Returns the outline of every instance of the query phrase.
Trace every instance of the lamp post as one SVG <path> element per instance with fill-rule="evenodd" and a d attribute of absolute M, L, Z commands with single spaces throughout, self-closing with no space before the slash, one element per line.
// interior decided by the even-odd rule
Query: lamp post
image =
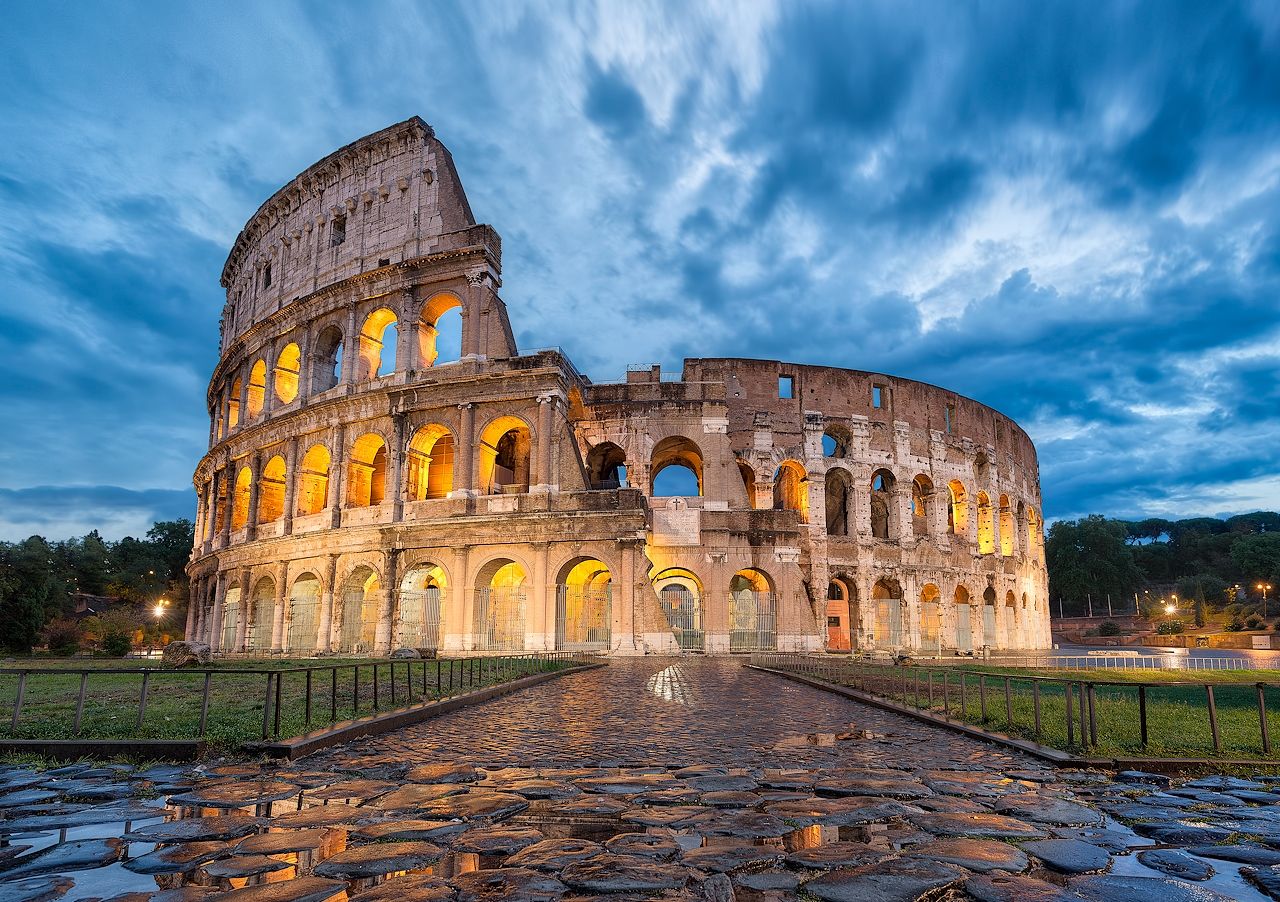
<path fill-rule="evenodd" d="M 1265 620 L 1267 616 L 1267 594 L 1272 587 L 1270 583 L 1258 583 L 1257 588 L 1263 593 L 1263 619 Z"/>

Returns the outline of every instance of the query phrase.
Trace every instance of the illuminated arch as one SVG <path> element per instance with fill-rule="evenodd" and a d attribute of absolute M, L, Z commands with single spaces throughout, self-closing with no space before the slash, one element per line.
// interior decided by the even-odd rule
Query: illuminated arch
<path fill-rule="evenodd" d="M 875 610 L 874 637 L 877 646 L 883 648 L 897 648 L 903 645 L 903 595 L 901 587 L 897 580 L 890 578 L 881 578 L 874 584 L 872 592 L 872 602 Z"/>
<path fill-rule="evenodd" d="M 352 446 L 348 468 L 348 478 L 346 503 L 348 507 L 367 507 L 381 504 L 385 498 L 387 475 L 387 447 L 382 437 L 374 433 L 366 433 L 355 440 Z"/>
<path fill-rule="evenodd" d="M 317 646 L 318 630 L 318 612 L 322 590 L 321 580 L 313 573 L 305 572 L 294 579 L 287 604 L 287 617 L 288 625 L 285 636 L 285 647 L 289 652 L 313 654 Z"/>
<path fill-rule="evenodd" d="M 411 501 L 445 498 L 452 492 L 455 443 L 453 436 L 447 428 L 438 424 L 428 424 L 416 430 L 409 444 L 406 461 L 407 498 Z"/>
<path fill-rule="evenodd" d="M 940 653 L 941 643 L 941 593 L 938 587 L 930 582 L 921 587 L 920 596 L 920 648 L 922 652 L 936 654 Z"/>
<path fill-rule="evenodd" d="M 232 384 L 227 398 L 226 413 L 227 430 L 237 427 L 240 421 L 240 397 L 242 393 L 243 385 L 242 380 L 237 377 Z"/>
<path fill-rule="evenodd" d="M 321 330 L 315 341 L 311 364 L 312 394 L 319 394 L 338 385 L 342 378 L 343 332 L 337 325 L 330 324 Z"/>
<path fill-rule="evenodd" d="M 272 646 L 275 611 L 275 581 L 269 576 L 262 576 L 255 584 L 250 600 L 249 617 L 245 645 L 247 651 L 270 651 Z"/>
<path fill-rule="evenodd" d="M 967 538 L 968 508 L 967 494 L 962 482 L 958 480 L 953 480 L 948 483 L 950 501 L 948 512 L 948 530 L 951 534 Z"/>
<path fill-rule="evenodd" d="M 961 653 L 971 653 L 974 647 L 973 638 L 973 619 L 971 597 L 966 587 L 959 585 L 954 589 L 953 600 L 953 608 L 955 639 L 955 648 Z"/>
<path fill-rule="evenodd" d="M 303 458 L 298 476 L 298 487 L 297 514 L 302 516 L 320 514 L 328 506 L 328 490 L 331 460 L 327 448 L 318 444 L 308 449 Z"/>
<path fill-rule="evenodd" d="M 984 491 L 977 494 L 978 531 L 979 554 L 993 554 L 995 549 L 995 539 L 994 532 L 995 528 L 994 511 L 989 496 Z"/>
<path fill-rule="evenodd" d="M 887 540 L 897 536 L 897 512 L 893 496 L 896 479 L 889 469 L 878 469 L 872 473 L 870 488 L 871 531 L 874 538 Z"/>
<path fill-rule="evenodd" d="M 396 372 L 396 352 L 398 331 L 396 314 L 388 308 L 383 307 L 375 310 L 367 316 L 358 338 L 359 371 L 359 381 L 367 381 Z"/>
<path fill-rule="evenodd" d="M 590 557 L 579 557 L 571 560 L 561 567 L 556 580 L 556 649 L 561 650 L 592 651 L 609 650 L 611 642 L 611 591 L 612 575 L 608 565 L 598 559 Z"/>
<path fill-rule="evenodd" d="M 399 647 L 436 651 L 441 647 L 444 631 L 444 619 L 448 587 L 448 578 L 444 568 L 432 562 L 422 562 L 406 572 L 401 584 L 398 612 L 399 621 L 397 631 Z"/>
<path fill-rule="evenodd" d="M 999 498 L 1000 536 L 1001 555 L 1006 557 L 1013 556 L 1016 538 L 1015 533 L 1016 528 L 1014 514 L 1008 496 L 1002 493 Z"/>
<path fill-rule="evenodd" d="M 277 398 L 282 404 L 289 404 L 298 397 L 301 365 L 301 352 L 298 344 L 291 342 L 282 349 L 277 358 L 273 375 L 274 391 Z"/>
<path fill-rule="evenodd" d="M 521 564 L 509 558 L 498 558 L 485 564 L 477 574 L 475 581 L 475 600 L 473 617 L 476 649 L 486 651 L 518 651 L 524 649 L 526 614 L 529 602 L 527 570 Z"/>
<path fill-rule="evenodd" d="M 379 575 L 370 567 L 363 565 L 355 567 L 342 583 L 338 620 L 340 627 L 338 650 L 347 653 L 368 654 L 374 650 L 376 631 L 382 587 Z"/>
<path fill-rule="evenodd" d="M 662 472 L 673 467 L 686 471 L 692 475 L 696 481 L 696 496 L 703 495 L 703 459 L 700 449 L 696 443 L 684 436 L 670 436 L 655 444 L 650 460 L 650 496 L 657 497 L 687 496 L 691 493 L 680 490 L 679 480 L 671 478 L 674 474 L 669 474 L 668 478 L 659 483 L 659 477 Z"/>
<path fill-rule="evenodd" d="M 859 613 L 856 584 L 854 580 L 843 575 L 833 575 L 828 583 L 826 607 L 826 636 L 825 647 L 827 651 L 842 652 L 852 651 L 859 622 Z"/>
<path fill-rule="evenodd" d="M 231 529 L 236 530 L 245 528 L 248 524 L 253 476 L 252 470 L 246 465 L 239 468 L 236 477 L 233 492 Z"/>
<path fill-rule="evenodd" d="M 773 581 L 765 571 L 754 568 L 746 568 L 736 572 L 729 582 L 729 609 L 730 651 L 756 651 L 776 649 L 776 604 Z"/>
<path fill-rule="evenodd" d="M 256 417 L 261 414 L 265 401 L 266 379 L 266 362 L 262 359 L 258 359 L 253 365 L 250 371 L 247 394 L 246 408 L 248 417 Z"/>
<path fill-rule="evenodd" d="M 913 480 L 912 485 L 912 530 L 915 535 L 927 535 L 929 531 L 929 524 L 934 495 L 934 487 L 930 478 L 924 474 L 917 474 Z"/>
<path fill-rule="evenodd" d="M 793 510 L 799 513 L 802 522 L 807 522 L 809 505 L 808 488 L 808 477 L 803 466 L 791 459 L 781 462 L 774 475 L 773 506 L 775 510 Z"/>
<path fill-rule="evenodd" d="M 675 567 L 665 569 L 652 578 L 652 583 L 678 648 L 682 651 L 703 651 L 706 644 L 703 623 L 702 582 L 691 570 Z"/>
<path fill-rule="evenodd" d="M 419 326 L 418 352 L 421 365 L 424 368 L 454 361 L 461 357 L 462 302 L 457 296 L 446 292 L 434 296 L 424 305 Z"/>
<path fill-rule="evenodd" d="M 488 423 L 480 434 L 479 447 L 479 483 L 484 494 L 521 493 L 529 491 L 530 473 L 531 432 L 528 424 L 519 417 L 507 415 L 498 417 Z"/>
<path fill-rule="evenodd" d="M 259 481 L 258 522 L 263 523 L 273 522 L 283 516 L 284 511 L 287 476 L 284 456 L 276 455 L 269 459 L 263 468 Z"/>

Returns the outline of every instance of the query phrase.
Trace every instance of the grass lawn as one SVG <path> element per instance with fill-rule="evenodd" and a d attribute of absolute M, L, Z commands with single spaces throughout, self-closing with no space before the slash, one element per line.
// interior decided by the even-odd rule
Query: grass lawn
<path fill-rule="evenodd" d="M 272 671 L 280 682 L 280 727 L 276 733 L 274 707 L 269 715 L 268 733 L 287 738 L 341 720 L 374 712 L 374 676 L 376 668 L 379 711 L 423 700 L 451 695 L 535 673 L 570 666 L 568 662 L 504 658 L 469 658 L 383 663 L 337 659 L 310 662 L 237 660 L 217 663 L 210 681 L 205 738 L 215 750 L 225 751 L 262 737 L 269 675 L 250 671 Z M 16 667 L 29 668 L 17 727 L 13 729 L 12 716 L 20 677 L 15 673 L 0 673 L 0 738 L 39 739 L 193 739 L 198 737 L 205 678 L 203 672 L 153 670 L 148 681 L 146 709 L 139 727 L 139 706 L 143 681 L 142 673 L 102 673 L 108 669 L 143 670 L 157 661 L 48 661 L 17 662 Z M 79 732 L 74 727 L 83 671 L 89 671 Z M 306 709 L 307 675 L 298 666 L 318 666 L 311 674 L 311 717 L 309 726 Z"/>
<path fill-rule="evenodd" d="M 1280 761 L 1280 671 L 1204 671 L 1134 670 L 1094 672 L 976 666 L 937 668 L 842 665 L 822 671 L 822 677 L 970 723 L 1076 753 L 1124 757 L 1255 758 Z M 1097 743 L 1086 748 L 1081 741 L 1078 683 L 1093 684 Z M 1217 715 L 1220 749 L 1215 749 L 1205 686 L 1212 685 Z M 1258 684 L 1262 682 L 1271 751 L 1263 752 Z M 1142 743 L 1139 685 L 1146 686 L 1147 744 Z M 1073 728 L 1068 742 L 1066 681 L 1077 684 L 1072 696 Z M 1039 683 L 1040 731 L 1035 730 L 1036 693 L 1031 676 L 1047 678 Z"/>

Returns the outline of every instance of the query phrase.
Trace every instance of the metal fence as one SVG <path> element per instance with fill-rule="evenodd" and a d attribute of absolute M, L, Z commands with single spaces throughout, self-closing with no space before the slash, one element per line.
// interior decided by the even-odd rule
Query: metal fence
<path fill-rule="evenodd" d="M 0 668 L 0 704 L 8 705 L 8 718 L 0 724 L 0 734 L 15 738 L 195 738 L 244 732 L 247 717 L 260 717 L 259 739 L 298 734 L 343 720 L 407 706 L 570 665 L 577 660 L 573 654 L 554 652 L 499 656 L 425 660 L 389 660 L 296 667 L 159 670 L 150 668 Z"/>
<path fill-rule="evenodd" d="M 522 649 L 525 644 L 525 627 L 527 600 L 525 592 L 518 588 L 485 588 L 476 590 L 475 622 L 476 626 L 476 649 L 483 651 L 514 651 Z"/>
<path fill-rule="evenodd" d="M 668 586 L 663 588 L 660 594 L 663 610 L 675 638 L 677 645 L 681 651 L 700 652 L 705 649 L 705 636 L 702 626 L 701 599 L 691 590 L 682 586 Z"/>
<path fill-rule="evenodd" d="M 574 586 L 558 585 L 557 590 L 556 615 L 556 650 L 579 651 L 607 651 L 611 644 L 611 589 L 607 587 L 591 589 Z"/>
<path fill-rule="evenodd" d="M 730 593 L 729 614 L 730 652 L 767 651 L 777 648 L 776 633 L 776 612 L 773 593 L 743 590 Z"/>
<path fill-rule="evenodd" d="M 988 727 L 1061 749 L 1201 758 L 1220 757 L 1226 752 L 1250 757 L 1274 755 L 1270 736 L 1280 725 L 1275 711 L 1280 704 L 1280 685 L 1261 682 L 1119 682 L 1102 679 L 1004 674 L 953 667 L 877 664 L 846 657 L 798 654 L 756 654 L 751 659 L 754 665 L 837 684 L 953 720 Z"/>
<path fill-rule="evenodd" d="M 400 592 L 398 646 L 428 651 L 437 651 L 441 646 L 441 639 L 443 619 L 443 598 L 440 588 L 432 586 L 422 591 L 405 590 Z"/>
<path fill-rule="evenodd" d="M 1042 656 L 1005 658 L 993 655 L 987 659 L 996 666 L 1063 669 L 1070 670 L 1105 669 L 1137 670 L 1142 669 L 1177 669 L 1199 671 L 1239 671 L 1256 669 L 1256 663 L 1249 659 L 1229 657 L 1197 657 L 1182 655 L 1111 655 Z"/>

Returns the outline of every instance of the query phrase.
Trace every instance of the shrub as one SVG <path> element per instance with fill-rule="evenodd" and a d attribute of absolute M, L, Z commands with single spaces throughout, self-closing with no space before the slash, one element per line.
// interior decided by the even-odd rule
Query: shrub
<path fill-rule="evenodd" d="M 1111 636 L 1118 636 L 1122 635 L 1122 629 L 1118 623 L 1114 621 L 1108 620 L 1100 624 L 1098 628 L 1098 635 L 1106 637 Z"/>
<path fill-rule="evenodd" d="M 1237 617 L 1232 620 L 1226 627 L 1226 631 L 1239 632 L 1245 630 L 1245 624 Z"/>
<path fill-rule="evenodd" d="M 1184 626 L 1181 620 L 1166 620 L 1159 624 L 1156 631 L 1160 635 L 1176 635 L 1182 633 Z"/>
<path fill-rule="evenodd" d="M 1265 628 L 1265 624 L 1260 617 L 1254 615 L 1249 617 L 1246 623 L 1246 628 L 1249 630 L 1259 630 Z"/>
<path fill-rule="evenodd" d="M 43 629 L 43 638 L 51 654 L 58 655 L 75 655 L 80 649 L 83 632 L 79 622 L 69 618 L 56 618 L 48 623 Z"/>
<path fill-rule="evenodd" d="M 98 649 L 104 654 L 114 657 L 124 657 L 132 648 L 134 635 L 138 628 L 135 618 L 126 610 L 113 610 L 85 620 L 85 631 L 88 636 L 96 640 Z"/>
<path fill-rule="evenodd" d="M 117 632 L 109 632 L 102 638 L 101 647 L 104 654 L 111 657 L 124 657 L 132 650 L 132 639 L 130 634 Z"/>

